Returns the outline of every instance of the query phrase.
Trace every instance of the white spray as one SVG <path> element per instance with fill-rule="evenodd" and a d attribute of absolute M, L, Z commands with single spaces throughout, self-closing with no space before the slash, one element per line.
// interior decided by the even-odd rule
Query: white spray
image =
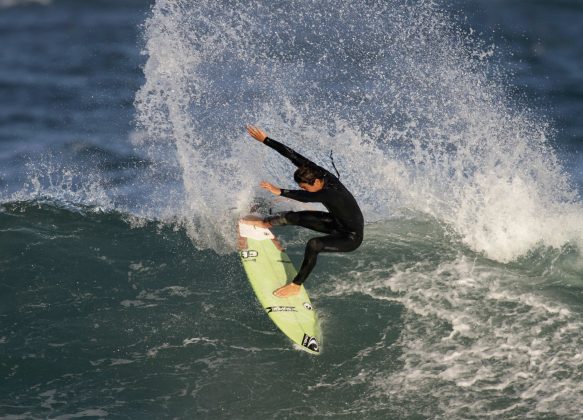
<path fill-rule="evenodd" d="M 328 153 L 332 149 L 343 180 L 363 206 L 368 221 L 389 217 L 402 208 L 431 214 L 449 225 L 469 247 L 499 261 L 510 261 L 540 243 L 555 246 L 583 239 L 583 211 L 548 141 L 549 130 L 545 121 L 524 111 L 507 96 L 503 78 L 491 58 L 496 49 L 475 39 L 432 1 L 351 2 L 347 1 L 247 2 L 181 1 L 157 0 L 145 25 L 146 82 L 136 96 L 137 124 L 146 133 L 140 143 L 157 163 L 153 171 L 180 173 L 177 183 L 158 183 L 158 205 L 164 204 L 166 217 L 184 222 L 197 245 L 223 251 L 233 245 L 233 220 L 246 211 L 257 192 L 257 182 L 265 178 L 289 188 L 292 168 L 274 153 L 246 138 L 243 125 L 250 122 L 265 128 L 269 134 L 328 167 Z"/>

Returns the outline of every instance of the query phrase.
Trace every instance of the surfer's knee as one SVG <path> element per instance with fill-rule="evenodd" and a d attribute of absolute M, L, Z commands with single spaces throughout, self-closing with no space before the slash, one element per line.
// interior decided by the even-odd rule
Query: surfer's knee
<path fill-rule="evenodd" d="M 324 246 L 324 243 L 319 239 L 321 238 L 312 238 L 307 242 L 306 249 L 312 253 L 317 253 L 321 252 Z"/>

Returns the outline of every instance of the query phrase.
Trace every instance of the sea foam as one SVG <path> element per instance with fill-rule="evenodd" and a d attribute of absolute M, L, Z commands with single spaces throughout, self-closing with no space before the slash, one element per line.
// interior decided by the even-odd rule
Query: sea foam
<path fill-rule="evenodd" d="M 168 218 L 185 225 L 197 246 L 227 252 L 234 248 L 234 220 L 247 212 L 256 198 L 272 199 L 256 187 L 263 178 L 283 187 L 292 188 L 291 165 L 247 136 L 243 127 L 249 122 L 265 128 L 270 136 L 280 140 L 329 169 L 331 149 L 343 182 L 352 190 L 363 208 L 368 222 L 398 216 L 403 209 L 429 214 L 447 224 L 468 247 L 498 261 L 511 261 L 540 245 L 559 247 L 568 242 L 579 244 L 583 237 L 583 209 L 552 145 L 553 131 L 545 118 L 530 111 L 522 99 L 514 97 L 509 78 L 497 61 L 497 46 L 480 39 L 453 14 L 431 1 L 407 2 L 398 1 L 357 3 L 340 0 L 321 2 L 235 2 L 226 7 L 222 2 L 197 2 L 158 0 L 144 26 L 145 83 L 136 95 L 137 125 L 141 132 L 139 144 L 156 164 L 149 169 L 154 172 L 178 174 L 176 185 L 158 184 L 156 206 L 163 207 Z"/>

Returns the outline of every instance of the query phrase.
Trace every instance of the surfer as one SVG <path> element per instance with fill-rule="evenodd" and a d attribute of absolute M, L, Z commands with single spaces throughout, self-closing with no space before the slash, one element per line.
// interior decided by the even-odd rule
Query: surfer
<path fill-rule="evenodd" d="M 329 212 L 315 211 L 290 211 L 271 216 L 263 220 L 250 220 L 246 222 L 268 228 L 273 226 L 290 225 L 296 225 L 327 234 L 326 236 L 311 238 L 307 243 L 303 262 L 299 271 L 292 282 L 274 291 L 274 296 L 285 297 L 298 294 L 302 285 L 316 264 L 318 253 L 323 252 L 349 252 L 355 250 L 361 245 L 363 238 L 364 217 L 354 197 L 336 176 L 302 156 L 290 148 L 268 137 L 265 132 L 255 126 L 247 126 L 248 133 L 255 139 L 268 146 L 290 160 L 298 168 L 294 173 L 294 179 L 302 190 L 295 190 L 282 189 L 264 181 L 260 183 L 261 187 L 276 195 L 303 202 L 321 202 Z"/>

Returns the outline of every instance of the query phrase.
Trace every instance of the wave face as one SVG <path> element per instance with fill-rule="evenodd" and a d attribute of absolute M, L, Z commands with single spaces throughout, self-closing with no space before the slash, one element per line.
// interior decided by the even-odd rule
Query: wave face
<path fill-rule="evenodd" d="M 542 250 L 519 262 L 504 265 L 472 253 L 433 219 L 420 217 L 376 223 L 365 227 L 366 243 L 354 254 L 330 254 L 322 257 L 307 284 L 325 333 L 323 353 L 316 358 L 294 349 L 258 306 L 235 253 L 220 255 L 210 250 L 196 250 L 186 230 L 167 227 L 134 216 L 88 207 L 73 211 L 54 204 L 35 202 L 13 202 L 0 206 L 0 284 L 2 311 L 0 338 L 7 377 L 0 384 L 0 413 L 15 417 L 64 417 L 97 416 L 130 417 L 138 411 L 160 418 L 347 416 L 374 418 L 550 418 L 580 418 L 583 387 L 581 360 L 583 267 L 576 249 Z M 282 238 L 294 263 L 301 261 L 305 241 L 282 228 Z"/>
<path fill-rule="evenodd" d="M 271 136 L 284 142 L 329 167 L 328 153 L 333 149 L 343 179 L 366 210 L 367 220 L 385 219 L 404 208 L 429 214 L 450 226 L 470 248 L 499 261 L 511 261 L 539 244 L 557 246 L 582 239 L 583 209 L 549 141 L 550 129 L 545 119 L 533 114 L 509 96 L 501 67 L 491 57 L 496 49 L 479 40 L 434 2 L 367 2 L 363 4 L 345 1 L 309 2 L 230 2 L 228 7 L 219 2 L 157 1 L 145 26 L 146 82 L 136 95 L 137 121 L 146 134 L 139 141 L 160 164 L 159 171 L 172 167 L 183 175 L 175 206 L 183 216 L 196 219 L 190 233 L 200 246 L 218 249 L 232 241 L 232 207 L 245 214 L 259 179 L 269 179 L 289 187 L 291 169 L 279 157 L 248 140 L 242 128 L 247 122 L 263 126 Z"/>

